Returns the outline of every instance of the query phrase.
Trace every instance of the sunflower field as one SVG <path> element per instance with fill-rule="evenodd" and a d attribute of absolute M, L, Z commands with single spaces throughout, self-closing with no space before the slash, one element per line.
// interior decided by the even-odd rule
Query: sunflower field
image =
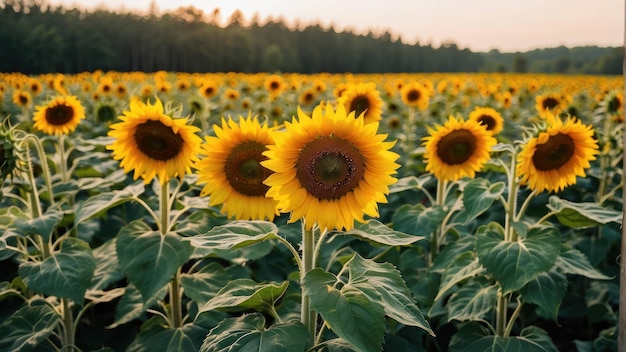
<path fill-rule="evenodd" d="M 0 74 L 0 172 L 3 181 L 0 203 L 0 351 L 342 351 L 613 351 L 617 348 L 619 292 L 619 251 L 622 231 L 623 81 L 620 76 L 570 76 L 527 74 L 272 74 L 94 71 L 78 74 Z"/>

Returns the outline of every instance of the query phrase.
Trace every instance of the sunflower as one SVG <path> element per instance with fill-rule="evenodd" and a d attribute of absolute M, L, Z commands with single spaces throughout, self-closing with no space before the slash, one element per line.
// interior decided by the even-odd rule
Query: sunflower
<path fill-rule="evenodd" d="M 557 115 L 565 109 L 566 102 L 564 100 L 561 95 L 555 94 L 546 94 L 544 95 L 537 95 L 535 99 L 536 102 L 535 106 L 539 114 L 539 116 L 544 117 L 550 113 Z"/>
<path fill-rule="evenodd" d="M 203 82 L 198 90 L 199 94 L 206 99 L 210 99 L 216 95 L 218 91 L 218 87 L 216 83 L 211 80 L 207 80 Z"/>
<path fill-rule="evenodd" d="M 408 106 L 418 108 L 423 111 L 427 109 L 429 104 L 429 93 L 426 87 L 422 84 L 416 82 L 412 82 L 403 85 L 400 91 L 400 93 L 403 103 Z"/>
<path fill-rule="evenodd" d="M 350 112 L 354 111 L 356 116 L 359 117 L 363 114 L 366 123 L 376 122 L 381 120 L 383 102 L 377 89 L 376 88 L 376 84 L 372 82 L 361 83 L 350 85 L 337 100 L 339 104 L 344 105 L 346 111 Z"/>
<path fill-rule="evenodd" d="M 36 107 L 36 111 L 33 120 L 35 128 L 50 135 L 68 134 L 74 131 L 79 123 L 85 116 L 85 111 L 79 100 L 74 96 L 60 96 L 51 101 L 46 105 L 41 105 Z"/>
<path fill-rule="evenodd" d="M 544 190 L 557 192 L 572 184 L 576 183 L 576 176 L 585 177 L 585 169 L 590 167 L 590 161 L 595 159 L 595 155 L 599 153 L 597 141 L 593 137 L 593 130 L 591 126 L 583 125 L 580 121 L 570 117 L 564 123 L 561 119 L 555 118 L 545 131 L 540 132 L 536 137 L 530 138 L 517 157 L 517 174 L 521 176 L 521 184 L 528 184 L 530 189 L 540 192 Z"/>
<path fill-rule="evenodd" d="M 274 99 L 280 95 L 287 86 L 283 78 L 278 75 L 274 74 L 269 76 L 265 80 L 264 85 L 265 89 L 269 92 L 271 99 Z"/>
<path fill-rule="evenodd" d="M 500 113 L 494 109 L 489 107 L 476 107 L 469 115 L 469 120 L 473 120 L 478 122 L 483 125 L 485 125 L 488 131 L 495 135 L 502 131 L 504 121 Z"/>
<path fill-rule="evenodd" d="M 16 90 L 15 90 L 12 96 L 12 100 L 14 104 L 20 107 L 24 108 L 30 106 L 32 102 L 32 98 L 31 94 L 27 91 L 25 90 L 18 89 Z"/>
<path fill-rule="evenodd" d="M 103 77 L 100 81 L 99 85 L 98 86 L 98 92 L 102 95 L 108 95 L 112 93 L 114 85 L 113 82 L 112 78 L 108 77 Z"/>
<path fill-rule="evenodd" d="M 187 118 L 173 118 L 165 113 L 161 101 L 157 98 L 154 104 L 144 103 L 137 99 L 133 99 L 130 103 L 130 111 L 124 111 L 124 115 L 118 117 L 123 121 L 112 125 L 107 135 L 116 139 L 107 149 L 112 150 L 114 160 L 121 160 L 120 165 L 126 173 L 134 169 L 134 180 L 142 177 L 147 184 L 157 175 L 161 185 L 176 176 L 182 179 L 186 173 L 190 173 L 192 163 L 199 159 L 196 155 L 202 141 L 196 134 L 200 129 L 187 123 Z"/>
<path fill-rule="evenodd" d="M 356 117 L 354 111 L 347 114 L 344 105 L 338 104 L 335 112 L 330 104 L 325 104 L 325 111 L 320 105 L 313 110 L 312 116 L 308 116 L 298 107 L 298 120 L 294 117 L 291 122 L 285 122 L 285 132 L 275 132 L 274 139 L 276 144 L 268 146 L 268 151 L 263 153 L 269 158 L 261 164 L 274 172 L 266 179 L 265 184 L 271 187 L 266 194 L 277 200 L 279 210 L 283 212 L 291 212 L 289 222 L 294 222 L 302 218 L 306 229 L 311 229 L 315 223 L 322 229 L 352 229 L 355 221 L 364 222 L 364 215 L 379 217 L 377 203 L 385 203 L 389 188 L 397 180 L 392 176 L 400 166 L 395 161 L 399 156 L 390 150 L 396 142 L 384 142 L 387 135 L 377 134 L 378 122 L 366 124 L 364 119 Z"/>
<path fill-rule="evenodd" d="M 43 88 L 41 83 L 38 79 L 34 78 L 30 78 L 27 83 L 29 91 L 34 95 L 36 96 L 40 94 L 42 92 Z"/>
<path fill-rule="evenodd" d="M 305 89 L 300 95 L 298 99 L 299 104 L 303 106 L 309 106 L 313 104 L 317 97 L 316 98 L 317 92 L 312 88 L 308 88 L 310 89 Z"/>
<path fill-rule="evenodd" d="M 430 172 L 440 180 L 455 181 L 465 176 L 474 177 L 476 172 L 480 171 L 485 162 L 490 159 L 490 150 L 496 144 L 496 140 L 488 130 L 480 123 L 474 120 L 463 121 L 451 116 L 443 126 L 437 125 L 435 129 L 428 128 L 429 136 L 423 138 L 423 144 L 426 150 L 424 158 L 427 163 L 426 170 Z"/>
<path fill-rule="evenodd" d="M 262 220 L 268 218 L 271 222 L 277 214 L 277 201 L 265 195 L 269 187 L 262 182 L 270 175 L 271 171 L 259 164 L 268 158 L 261 153 L 267 150 L 267 146 L 274 143 L 270 130 L 266 124 L 261 125 L 256 118 L 249 115 L 247 118 L 240 117 L 238 124 L 230 118 L 227 122 L 223 117 L 221 126 L 214 125 L 215 136 L 206 136 L 200 152 L 202 159 L 195 163 L 193 167 L 198 170 L 198 183 L 205 184 L 200 195 L 210 195 L 210 206 L 221 204 L 221 209 L 230 218 L 241 220 Z"/>

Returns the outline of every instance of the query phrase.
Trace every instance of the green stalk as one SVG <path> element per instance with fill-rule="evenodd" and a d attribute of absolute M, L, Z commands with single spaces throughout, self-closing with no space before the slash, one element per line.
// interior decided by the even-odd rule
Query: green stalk
<path fill-rule="evenodd" d="M 48 194 L 50 199 L 50 204 L 54 206 L 54 198 L 50 172 L 47 161 L 47 157 L 39 139 L 35 135 L 29 134 L 23 139 L 28 149 L 28 142 L 31 141 L 35 147 L 38 156 L 41 163 L 42 169 L 43 174 L 45 183 L 48 190 Z M 29 158 L 27 161 L 29 165 L 31 175 L 30 173 L 31 180 L 34 180 L 34 175 L 32 172 L 32 165 Z M 37 196 L 37 200 L 39 200 L 38 195 Z M 41 213 L 41 207 L 40 210 Z"/>
<path fill-rule="evenodd" d="M 508 297 L 502 293 L 502 289 L 499 287 L 497 295 L 496 312 L 496 335 L 504 337 L 505 335 L 507 319 L 507 315 Z"/>
<path fill-rule="evenodd" d="M 61 178 L 64 183 L 68 181 L 69 179 L 67 164 L 67 159 L 65 147 L 65 135 L 61 134 L 58 139 L 57 147 L 59 155 L 60 160 L 59 161 L 59 171 L 61 175 Z"/>
<path fill-rule="evenodd" d="M 301 288 L 303 287 L 302 283 L 306 274 L 314 268 L 314 254 L 315 244 L 314 233 L 312 229 L 307 230 L 304 222 L 302 219 L 302 233 L 303 237 L 302 244 L 302 269 L 300 273 Z M 311 310 L 309 297 L 305 294 L 304 289 L 302 289 L 301 296 L 301 321 L 306 327 L 312 342 L 314 342 L 316 337 L 316 324 L 317 320 L 316 313 Z"/>
<path fill-rule="evenodd" d="M 443 236 L 443 232 L 446 224 L 442 221 L 438 230 L 431 234 L 430 249 L 430 263 L 433 263 L 438 254 L 439 242 L 438 240 L 439 236 Z M 442 206 L 445 204 L 446 194 L 446 185 L 448 183 L 444 180 L 439 180 L 438 178 L 437 183 L 436 206 Z"/>
<path fill-rule="evenodd" d="M 61 298 L 61 301 L 63 309 L 63 316 L 64 334 L 63 349 L 75 350 L 75 336 L 74 321 L 70 306 L 69 300 L 66 298 Z"/>
<path fill-rule="evenodd" d="M 172 328 L 176 329 L 182 327 L 182 302 L 180 282 L 180 268 L 178 268 L 174 276 L 170 282 L 169 292 L 170 294 L 170 315 L 171 319 L 170 323 Z M 171 205 L 170 200 L 169 180 L 161 184 L 161 191 L 159 204 L 160 208 L 160 233 L 164 236 L 169 232 L 170 228 L 169 213 Z"/>

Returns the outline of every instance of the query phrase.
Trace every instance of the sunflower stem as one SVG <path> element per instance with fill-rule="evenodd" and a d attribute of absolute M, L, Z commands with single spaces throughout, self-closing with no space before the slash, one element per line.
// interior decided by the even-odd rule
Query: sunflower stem
<path fill-rule="evenodd" d="M 507 295 L 503 294 L 502 289 L 503 288 L 499 288 L 497 295 L 497 301 L 496 306 L 497 310 L 496 317 L 496 335 L 499 336 L 504 337 L 506 328 L 507 318 L 508 299 Z"/>
<path fill-rule="evenodd" d="M 409 109 L 405 131 L 406 131 L 406 152 L 410 159 L 411 152 L 414 148 L 413 143 L 413 128 L 415 121 L 415 110 L 412 106 Z"/>
<path fill-rule="evenodd" d="M 59 171 L 61 175 L 62 182 L 65 183 L 69 181 L 69 177 L 67 165 L 67 159 L 65 147 L 65 135 L 61 134 L 58 139 L 57 148 L 59 155 Z"/>
<path fill-rule="evenodd" d="M 29 141 L 34 145 L 39 159 L 41 163 L 42 171 L 45 183 L 48 190 L 49 199 L 50 205 L 54 205 L 54 198 L 52 185 L 50 171 L 48 166 L 47 157 L 40 140 L 34 134 L 29 134 L 23 139 L 26 144 L 26 148 L 28 149 Z M 34 181 L 34 174 L 32 168 L 32 164 L 29 158 L 27 161 L 30 169 L 30 176 L 34 187 L 36 187 Z M 38 194 L 37 196 L 37 201 L 39 202 Z M 41 207 L 39 207 L 40 212 L 41 214 Z"/>
<path fill-rule="evenodd" d="M 439 237 L 443 235 L 445 224 L 443 221 L 440 225 L 439 229 L 435 231 L 435 233 L 431 234 L 430 251 L 430 263 L 432 264 L 436 258 L 438 253 L 439 243 Z M 446 189 L 447 181 L 438 179 L 437 188 L 436 200 L 436 205 L 441 207 L 445 204 L 446 194 Z"/>
<path fill-rule="evenodd" d="M 169 212 L 170 208 L 169 195 L 169 182 L 167 181 L 162 183 L 161 187 L 160 202 L 160 231 L 163 236 L 169 231 Z"/>
<path fill-rule="evenodd" d="M 519 184 L 516 178 L 516 154 L 514 150 L 512 154 L 511 166 L 508 170 L 508 188 L 509 192 L 507 198 L 507 208 L 505 212 L 505 224 L 504 228 L 505 232 L 505 241 L 517 241 L 517 234 L 514 230 L 512 225 L 513 221 L 519 220 L 522 214 L 516 214 L 517 197 Z"/>
<path fill-rule="evenodd" d="M 307 229 L 303 219 L 302 222 L 302 233 L 303 237 L 302 244 L 302 269 L 300 273 L 301 289 L 302 289 L 301 296 L 301 321 L 306 327 L 312 342 L 313 342 L 316 336 L 316 324 L 317 318 L 315 312 L 311 310 L 309 297 L 305 294 L 302 283 L 306 274 L 314 268 L 314 257 L 315 241 L 313 229 Z"/>
<path fill-rule="evenodd" d="M 63 314 L 63 321 L 64 331 L 63 342 L 63 350 L 70 350 L 68 351 L 76 350 L 75 341 L 74 317 L 73 317 L 69 301 L 67 298 L 61 298 Z"/>
<path fill-rule="evenodd" d="M 175 329 L 182 327 L 183 320 L 182 317 L 182 304 L 180 282 L 180 277 L 181 271 L 179 267 L 174 276 L 170 282 L 170 301 L 172 326 L 171 327 Z"/>

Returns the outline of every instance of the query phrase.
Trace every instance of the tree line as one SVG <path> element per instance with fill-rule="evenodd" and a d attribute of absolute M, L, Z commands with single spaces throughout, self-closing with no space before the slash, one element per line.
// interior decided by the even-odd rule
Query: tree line
<path fill-rule="evenodd" d="M 54 72 L 73 73 L 98 70 L 137 71 L 154 72 L 159 70 L 189 72 L 292 72 L 308 73 L 327 72 L 333 73 L 434 72 L 546 72 L 592 74 L 622 74 L 622 48 L 602 48 L 598 47 L 545 49 L 524 53 L 501 53 L 497 51 L 482 53 L 460 48 L 454 43 L 447 43 L 437 47 L 419 43 L 409 44 L 387 32 L 377 33 L 357 34 L 349 30 L 339 31 L 316 24 L 291 28 L 281 20 L 269 19 L 263 22 L 256 17 L 246 24 L 240 11 L 235 11 L 223 26 L 218 23 L 219 8 L 209 15 L 193 7 L 183 7 L 159 15 L 154 8 L 146 14 L 98 9 L 90 11 L 49 5 L 46 0 L 0 0 L 0 72 L 19 72 L 34 74 Z"/>

